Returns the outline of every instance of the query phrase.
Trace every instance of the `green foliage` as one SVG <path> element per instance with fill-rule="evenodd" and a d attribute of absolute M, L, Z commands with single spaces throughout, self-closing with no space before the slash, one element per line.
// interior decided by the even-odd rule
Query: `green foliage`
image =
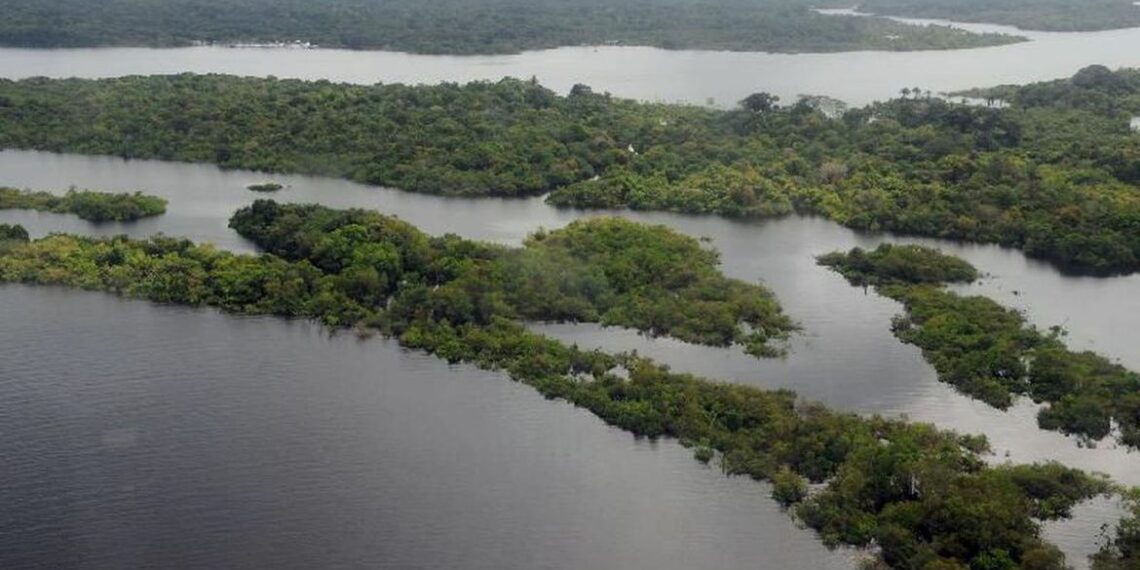
<path fill-rule="evenodd" d="M 645 209 L 755 217 L 801 213 L 822 215 L 852 228 L 1004 244 L 1078 272 L 1127 274 L 1140 268 L 1140 138 L 1127 127 L 1130 114 L 1140 109 L 1140 74 L 1092 67 L 1069 79 L 1002 91 L 1015 104 L 1001 109 L 954 104 L 909 89 L 905 98 L 850 111 L 832 119 L 820 98 L 806 98 L 784 107 L 762 93 L 746 99 L 741 109 L 725 111 L 619 100 L 578 85 L 566 98 L 527 81 L 427 86 L 354 86 L 329 83 L 189 75 L 91 80 L 46 80 L 0 81 L 0 146 L 216 163 L 225 167 L 329 175 L 413 191 L 459 195 L 523 196 L 550 192 L 547 202 L 559 206 Z"/>
<path fill-rule="evenodd" d="M 1132 490 L 1126 497 L 1128 507 L 1131 512 L 1130 516 L 1125 517 L 1117 526 L 1114 532 L 1098 553 L 1092 556 L 1092 570 L 1135 570 L 1140 567 L 1140 488 Z"/>
<path fill-rule="evenodd" d="M 0 224 L 0 242 L 12 241 L 23 242 L 29 241 L 29 235 L 24 227 L 20 225 Z"/>
<path fill-rule="evenodd" d="M 1077 2 L 1066 0 L 866 0 L 859 5 L 861 10 L 880 15 L 943 19 L 965 22 L 995 23 L 1016 26 L 1024 29 L 1062 31 L 1085 31 L 1115 29 L 1140 26 L 1140 12 L 1131 0 L 1084 0 Z"/>
<path fill-rule="evenodd" d="M 33 47 L 67 47 L 120 45 L 174 46 L 202 42 L 312 42 L 327 48 L 382 49 L 439 54 L 508 53 L 570 45 L 627 44 L 667 48 L 772 51 L 843 51 L 857 49 L 913 50 L 958 48 L 1005 44 L 1022 40 L 1008 35 L 974 34 L 943 26 L 912 26 L 881 18 L 851 18 L 820 15 L 809 9 L 815 5 L 799 0 L 784 0 L 692 2 L 681 0 L 245 0 L 238 2 L 223 0 L 102 0 L 94 4 L 85 0 L 7 0 L 0 30 L 0 44 Z"/>
<path fill-rule="evenodd" d="M 972 282 L 978 278 L 977 270 L 967 262 L 956 257 L 943 254 L 938 250 L 922 246 L 883 244 L 869 253 L 857 247 L 846 253 L 837 252 L 818 256 L 817 262 L 840 273 L 854 285 L 884 285 L 897 282 L 914 284 L 925 283 L 937 283 Z"/>
<path fill-rule="evenodd" d="M 907 312 L 893 321 L 893 332 L 900 340 L 920 347 L 942 381 L 952 384 L 964 393 L 1001 409 L 1010 406 L 1015 396 L 1027 395 L 1037 402 L 1050 404 L 1038 413 L 1039 426 L 1098 441 L 1110 434 L 1113 420 L 1120 427 L 1119 442 L 1130 447 L 1140 447 L 1140 375 L 1092 352 L 1074 352 L 1065 347 L 1056 330 L 1045 334 L 1027 323 L 1021 314 L 984 297 L 959 295 L 938 287 L 940 283 L 973 280 L 977 275 L 968 263 L 928 248 L 883 246 L 868 254 L 857 248 L 847 253 L 834 253 L 821 256 L 819 261 L 846 276 L 854 285 L 874 285 L 881 294 L 901 302 Z"/>
<path fill-rule="evenodd" d="M 772 483 L 773 487 L 771 493 L 773 499 L 783 506 L 788 507 L 801 502 L 808 497 L 808 489 L 807 482 L 799 475 L 786 466 L 785 466 L 772 475 Z"/>
<path fill-rule="evenodd" d="M 289 260 L 306 260 L 327 273 L 337 273 L 341 291 L 366 305 L 389 307 L 388 318 L 408 321 L 430 309 L 433 318 L 444 318 L 453 325 L 468 323 L 487 324 L 499 317 L 513 319 L 596 322 L 627 327 L 697 343 L 719 346 L 737 345 L 756 356 L 770 356 L 782 352 L 775 344 L 796 327 L 765 288 L 724 277 L 719 271 L 717 253 L 702 248 L 698 241 L 660 226 L 646 226 L 620 219 L 579 220 L 560 230 L 534 234 L 521 250 L 496 247 L 449 236 L 429 238 L 404 222 L 362 210 L 338 211 L 311 205 L 279 205 L 270 201 L 259 201 L 235 214 L 230 226 L 271 253 Z M 427 296 L 416 293 L 406 300 L 403 294 L 431 287 Z"/>
<path fill-rule="evenodd" d="M 160 215 L 166 212 L 166 199 L 145 195 L 140 192 L 116 194 L 71 189 L 62 197 L 45 192 L 22 191 L 12 188 L 0 187 L 0 209 L 29 209 L 59 213 L 72 213 L 83 219 L 96 222 L 117 221 L 132 221 L 145 217 Z"/>
<path fill-rule="evenodd" d="M 283 185 L 273 182 L 266 182 L 264 183 L 257 183 L 248 185 L 246 189 L 256 192 L 275 192 L 282 189 Z"/>

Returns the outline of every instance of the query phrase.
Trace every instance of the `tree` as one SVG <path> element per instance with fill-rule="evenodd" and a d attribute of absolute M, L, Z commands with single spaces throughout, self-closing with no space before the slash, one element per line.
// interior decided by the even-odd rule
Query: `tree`
<path fill-rule="evenodd" d="M 780 97 L 764 92 L 758 92 L 748 96 L 740 102 L 741 107 L 753 113 L 760 114 L 770 112 L 776 108 Z"/>

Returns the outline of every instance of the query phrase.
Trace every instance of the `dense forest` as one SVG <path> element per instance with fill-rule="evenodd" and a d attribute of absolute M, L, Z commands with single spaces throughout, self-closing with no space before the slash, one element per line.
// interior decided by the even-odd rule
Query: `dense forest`
<path fill-rule="evenodd" d="M 650 209 L 749 217 L 804 213 L 823 215 L 850 227 L 1004 244 L 1078 272 L 1129 273 L 1140 268 L 1140 136 L 1129 128 L 1130 115 L 1140 109 L 1140 73 L 1093 66 L 1064 81 L 1029 85 L 996 93 L 1011 103 L 1005 108 L 970 106 L 933 97 L 917 88 L 905 90 L 901 98 L 829 117 L 821 98 L 805 98 L 784 107 L 771 95 L 754 94 L 732 111 L 633 102 L 595 93 L 581 84 L 562 97 L 528 80 L 412 87 L 397 85 L 357 86 L 331 83 L 188 75 L 92 80 L 46 80 L 0 81 L 0 146 L 216 163 L 224 167 L 330 175 L 412 191 L 462 195 L 522 196 L 551 192 L 548 201 L 559 206 Z"/>
<path fill-rule="evenodd" d="M 970 282 L 977 278 L 977 273 L 967 262 L 920 246 L 892 246 L 887 244 L 869 252 L 859 249 L 820 256 L 819 262 L 839 272 L 855 285 L 873 285 L 879 293 L 901 302 L 906 314 L 895 319 L 892 327 L 895 335 L 905 342 L 918 346 L 943 381 L 951 384 L 964 393 L 1003 409 L 1011 405 L 1015 396 L 1024 395 L 1046 405 L 1038 414 L 1039 426 L 1097 441 L 1111 434 L 1115 423 L 1119 443 L 1134 448 L 1140 447 L 1140 375 L 1090 351 L 1077 352 L 1067 349 L 1057 327 L 1045 333 L 1026 323 L 1024 316 L 982 296 L 963 296 L 939 287 L 941 283 Z"/>
<path fill-rule="evenodd" d="M 566 318 L 562 299 L 599 290 L 598 300 L 631 284 L 663 288 L 679 294 L 705 279 L 704 294 L 722 299 L 726 278 L 699 268 L 714 258 L 694 251 L 692 241 L 663 229 L 608 219 L 577 223 L 569 229 L 535 234 L 522 250 L 510 250 L 448 236 L 431 238 L 399 220 L 364 211 L 334 211 L 314 206 L 284 206 L 261 200 L 234 215 L 231 225 L 270 252 L 257 256 L 231 254 L 173 238 L 91 238 L 57 235 L 0 249 L 0 282 L 67 285 L 170 303 L 214 305 L 233 312 L 317 318 L 331 325 L 373 328 L 440 357 L 502 370 L 546 395 L 586 408 L 605 421 L 640 436 L 678 438 L 702 460 L 716 459 L 726 472 L 774 482 L 772 495 L 831 545 L 877 546 L 878 563 L 891 568 L 1064 568 L 1063 555 L 1040 538 L 1040 521 L 1066 517 L 1075 503 L 1115 489 L 1108 481 L 1053 463 L 1029 465 L 987 465 L 985 438 L 958 435 L 923 424 L 838 413 L 797 399 L 793 393 L 720 383 L 673 372 L 637 356 L 582 351 L 528 331 L 517 318 Z M 514 285 L 498 266 L 533 249 L 558 259 L 570 291 L 553 291 L 523 275 Z M 606 306 L 581 297 L 584 313 Z M 609 286 L 584 285 L 602 276 L 613 281 Z M 502 292 L 517 285 L 516 306 Z M 1105 550 L 1103 557 L 1115 561 L 1117 551 Z M 661 332 L 685 336 L 686 328 Z"/>
<path fill-rule="evenodd" d="M 701 247 L 698 241 L 660 226 L 644 226 L 620 219 L 581 220 L 555 232 L 540 231 L 527 239 L 522 249 L 495 247 L 450 236 L 429 239 L 404 222 L 362 210 L 337 211 L 318 206 L 279 205 L 271 201 L 259 201 L 233 215 L 231 227 L 266 251 L 289 261 L 306 261 L 322 271 L 340 275 L 332 292 L 319 292 L 313 303 L 353 307 L 351 315 L 337 316 L 333 324 L 370 318 L 406 319 L 422 311 L 430 311 L 433 319 L 460 325 L 468 323 L 488 324 L 499 318 L 591 322 L 622 326 L 714 346 L 740 345 L 749 353 L 766 356 L 781 352 L 776 344 L 795 328 L 770 292 L 759 286 L 724 277 L 718 270 L 718 254 Z M 446 299 L 463 299 L 451 304 L 431 302 L 430 298 Z M 302 314 L 317 316 L 324 311 L 318 308 Z M 375 314 L 378 306 L 388 310 Z"/>
<path fill-rule="evenodd" d="M 27 209 L 58 213 L 72 213 L 85 220 L 96 222 L 121 221 L 132 221 L 165 213 L 167 203 L 165 199 L 136 192 L 135 194 L 123 193 L 119 194 L 70 189 L 61 197 L 47 192 L 22 191 L 12 188 L 0 187 L 0 209 Z"/>
<path fill-rule="evenodd" d="M 1087 31 L 1123 28 L 1140 26 L 1140 8 L 1131 0 L 875 0 L 862 0 L 859 4 L 861 10 L 880 15 L 943 19 L 965 22 L 994 23 L 1016 26 L 1023 29 L 1061 31 Z"/>
<path fill-rule="evenodd" d="M 863 18 L 823 15 L 813 11 L 811 3 L 799 0 L 242 0 L 9 0 L 4 3 L 5 18 L 0 23 L 0 44 L 29 47 L 78 47 L 114 45 L 179 46 L 195 43 L 282 42 L 309 42 L 325 47 L 390 50 L 444 54 L 509 53 L 562 46 L 611 44 L 656 46 L 664 48 L 802 52 L 841 51 L 860 49 L 905 50 L 961 48 L 1005 44 L 1023 39 L 1007 35 L 974 34 L 944 26 L 912 26 L 883 18 Z"/>

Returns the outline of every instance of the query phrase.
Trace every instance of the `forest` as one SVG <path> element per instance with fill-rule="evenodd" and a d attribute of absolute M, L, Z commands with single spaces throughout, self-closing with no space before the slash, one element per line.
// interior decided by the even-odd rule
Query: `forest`
<path fill-rule="evenodd" d="M 974 34 L 944 26 L 912 26 L 883 18 L 863 18 L 821 15 L 813 11 L 814 4 L 799 0 L 245 0 L 238 2 L 226 0 L 7 0 L 0 28 L 0 45 L 27 47 L 151 46 L 163 47 L 210 43 L 248 43 L 307 42 L 328 48 L 377 49 L 436 54 L 494 54 L 579 45 L 641 45 L 661 48 L 791 52 L 823 52 L 865 49 L 894 50 L 947 49 L 1007 44 L 1024 38 L 993 34 Z"/>
<path fill-rule="evenodd" d="M 878 565 L 891 568 L 1065 568 L 1062 553 L 1041 538 L 1041 521 L 1065 518 L 1077 502 L 1119 490 L 1106 479 L 1053 463 L 988 465 L 986 439 L 939 430 L 930 425 L 843 413 L 800 400 L 792 393 L 721 383 L 670 371 L 636 355 L 583 351 L 528 331 L 519 319 L 568 319 L 563 300 L 575 299 L 583 305 L 568 311 L 579 316 L 621 305 L 621 293 L 629 287 L 660 287 L 680 295 L 700 282 L 703 294 L 731 304 L 732 294 L 721 291 L 729 280 L 703 267 L 715 257 L 692 250 L 700 244 L 661 228 L 608 219 L 579 222 L 564 230 L 536 233 L 520 251 L 450 237 L 430 237 L 394 218 L 359 210 L 337 211 L 315 206 L 288 206 L 261 200 L 233 215 L 232 226 L 267 250 L 262 255 L 237 255 L 166 236 L 142 240 L 55 235 L 0 250 L 0 281 L 78 287 L 167 303 L 216 306 L 230 312 L 316 318 L 331 326 L 375 330 L 445 359 L 500 370 L 546 395 L 587 409 L 606 422 L 641 437 L 670 437 L 692 447 L 700 460 L 715 460 L 726 473 L 774 482 L 773 496 L 830 545 L 877 546 Z M 538 261 L 553 255 L 564 268 L 568 291 L 554 291 L 524 275 L 512 284 L 498 268 L 531 250 L 539 250 Z M 1125 524 L 1112 545 L 1099 554 L 1105 565 L 1133 563 Z M 675 327 L 658 331 L 684 338 L 690 329 Z M 515 307 L 502 292 L 520 286 Z"/>
<path fill-rule="evenodd" d="M 61 196 L 45 192 L 22 191 L 14 188 L 0 187 L 0 209 L 26 209 L 57 213 L 70 213 L 91 222 L 132 221 L 165 213 L 167 201 L 163 198 L 146 195 L 140 192 L 119 194 L 71 189 Z"/>
<path fill-rule="evenodd" d="M 1056 327 L 1046 332 L 1028 324 L 1022 314 L 981 296 L 963 296 L 940 287 L 944 284 L 973 282 L 978 276 L 975 269 L 964 261 L 927 247 L 883 245 L 869 252 L 858 248 L 821 256 L 818 261 L 845 276 L 853 285 L 872 286 L 881 294 L 902 303 L 906 314 L 896 317 L 891 326 L 896 337 L 920 348 L 941 379 L 964 393 L 999 408 L 1008 408 L 1016 396 L 1027 396 L 1037 403 L 1047 404 L 1037 414 L 1040 427 L 1096 441 L 1111 435 L 1115 424 L 1118 443 L 1133 448 L 1140 448 L 1140 375 L 1091 351 L 1071 351 L 1063 343 L 1063 331 Z"/>
<path fill-rule="evenodd" d="M 331 294 L 337 306 L 354 305 L 353 316 L 339 317 L 331 324 L 372 316 L 377 306 L 388 307 L 382 318 L 406 320 L 423 311 L 432 311 L 432 318 L 458 325 L 469 323 L 488 324 L 499 318 L 550 321 L 597 322 L 634 328 L 653 335 L 666 335 L 690 342 L 718 346 L 738 345 L 751 354 L 769 356 L 782 353 L 779 343 L 796 329 L 771 293 L 763 287 L 724 277 L 718 270 L 719 256 L 694 239 L 660 226 L 646 226 L 615 218 L 580 220 L 554 232 L 539 231 L 528 238 L 521 249 L 490 246 L 449 235 L 430 239 L 405 223 L 365 210 L 338 211 L 314 205 L 286 205 L 260 200 L 234 214 L 230 226 L 268 252 L 292 262 L 306 261 L 322 271 L 340 275 Z M 432 298 L 452 299 L 455 303 L 432 303 Z M 397 241 L 395 250 L 386 244 Z"/>
<path fill-rule="evenodd" d="M 864 0 L 858 4 L 861 10 L 874 14 L 920 18 L 946 19 L 955 21 L 1003 24 L 1031 30 L 1064 31 L 1089 31 L 1126 28 L 1140 26 L 1140 10 L 1132 0 L 1082 0 L 1078 2 L 1067 0 Z"/>
<path fill-rule="evenodd" d="M 1140 73 L 1092 66 L 1063 81 L 1034 84 L 990 94 L 1010 103 L 1003 108 L 968 105 L 935 97 L 918 88 L 904 90 L 901 98 L 829 116 L 823 98 L 807 98 L 785 105 L 767 94 L 754 94 L 729 111 L 621 100 L 579 84 L 563 97 L 531 81 L 512 80 L 412 87 L 400 85 L 358 86 L 319 82 L 192 75 L 109 79 L 0 81 L 0 147 L 214 163 L 224 167 L 335 176 L 409 191 L 472 196 L 523 196 L 549 193 L 548 203 L 565 207 L 649 209 L 755 218 L 797 213 L 823 215 L 851 228 L 1003 244 L 1080 273 L 1130 273 L 1140 269 L 1140 136 L 1129 128 L 1130 117 L 1140 109 Z"/>

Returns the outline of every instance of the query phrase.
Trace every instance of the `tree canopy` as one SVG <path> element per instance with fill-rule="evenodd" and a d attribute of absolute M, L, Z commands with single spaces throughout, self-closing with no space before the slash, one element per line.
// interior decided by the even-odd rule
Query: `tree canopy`
<path fill-rule="evenodd" d="M 879 15 L 884 15 L 944 19 L 962 22 L 975 22 L 1011 25 L 1024 29 L 1058 31 L 1086 31 L 1116 29 L 1140 26 L 1140 12 L 1132 0 L 1082 0 L 1078 2 L 1067 0 L 863 0 L 859 9 Z"/>
<path fill-rule="evenodd" d="M 813 11 L 814 4 L 800 0 L 241 0 L 98 0 L 7 0 L 0 28 L 0 44 L 31 47 L 82 47 L 116 45 L 178 46 L 196 43 L 309 42 L 325 47 L 392 50 L 442 54 L 507 53 L 563 46 L 613 44 L 646 45 L 672 49 L 699 49 L 806 52 L 864 49 L 906 50 L 963 48 L 1004 44 L 1023 40 L 1009 35 L 975 34 L 944 26 L 907 25 L 884 18 L 861 18 L 821 15 Z"/>
<path fill-rule="evenodd" d="M 70 189 L 61 197 L 47 192 L 22 191 L 12 188 L 0 187 L 0 209 L 28 209 L 58 213 L 72 213 L 85 220 L 96 222 L 119 221 L 132 221 L 145 217 L 156 216 L 165 213 L 167 201 L 160 197 L 145 195 L 140 192 L 115 194 L 85 190 L 81 191 Z"/>
<path fill-rule="evenodd" d="M 869 253 L 857 248 L 820 256 L 819 262 L 839 272 L 855 285 L 874 285 L 880 293 L 902 303 L 906 314 L 894 319 L 892 330 L 902 341 L 919 346 L 941 379 L 966 394 L 1003 409 L 1008 407 L 1016 396 L 1024 395 L 1047 405 L 1037 414 L 1040 427 L 1077 435 L 1094 442 L 1108 436 L 1116 423 L 1119 443 L 1134 448 L 1140 447 L 1140 375 L 1094 352 L 1069 350 L 1065 345 L 1059 328 L 1044 332 L 1028 324 L 1021 314 L 982 296 L 963 296 L 940 287 L 942 283 L 974 281 L 978 274 L 968 263 L 930 248 L 884 245 Z"/>
<path fill-rule="evenodd" d="M 818 98 L 805 98 L 786 106 L 763 94 L 748 98 L 741 109 L 726 111 L 620 100 L 582 86 L 562 97 L 528 80 L 410 87 L 399 85 L 357 86 L 318 82 L 188 75 L 91 80 L 46 80 L 0 81 L 0 146 L 216 163 L 224 167 L 329 175 L 411 191 L 473 196 L 519 196 L 549 193 L 548 202 L 558 206 L 648 209 L 747 217 L 775 216 L 796 212 L 822 215 L 850 227 L 1003 244 L 1051 261 L 1068 270 L 1090 273 L 1130 273 L 1140 268 L 1140 137 L 1129 128 L 1129 119 L 1140 107 L 1140 73 L 1091 67 L 1066 80 L 1005 89 L 1006 109 L 959 104 L 922 94 L 850 110 L 838 116 Z"/>

